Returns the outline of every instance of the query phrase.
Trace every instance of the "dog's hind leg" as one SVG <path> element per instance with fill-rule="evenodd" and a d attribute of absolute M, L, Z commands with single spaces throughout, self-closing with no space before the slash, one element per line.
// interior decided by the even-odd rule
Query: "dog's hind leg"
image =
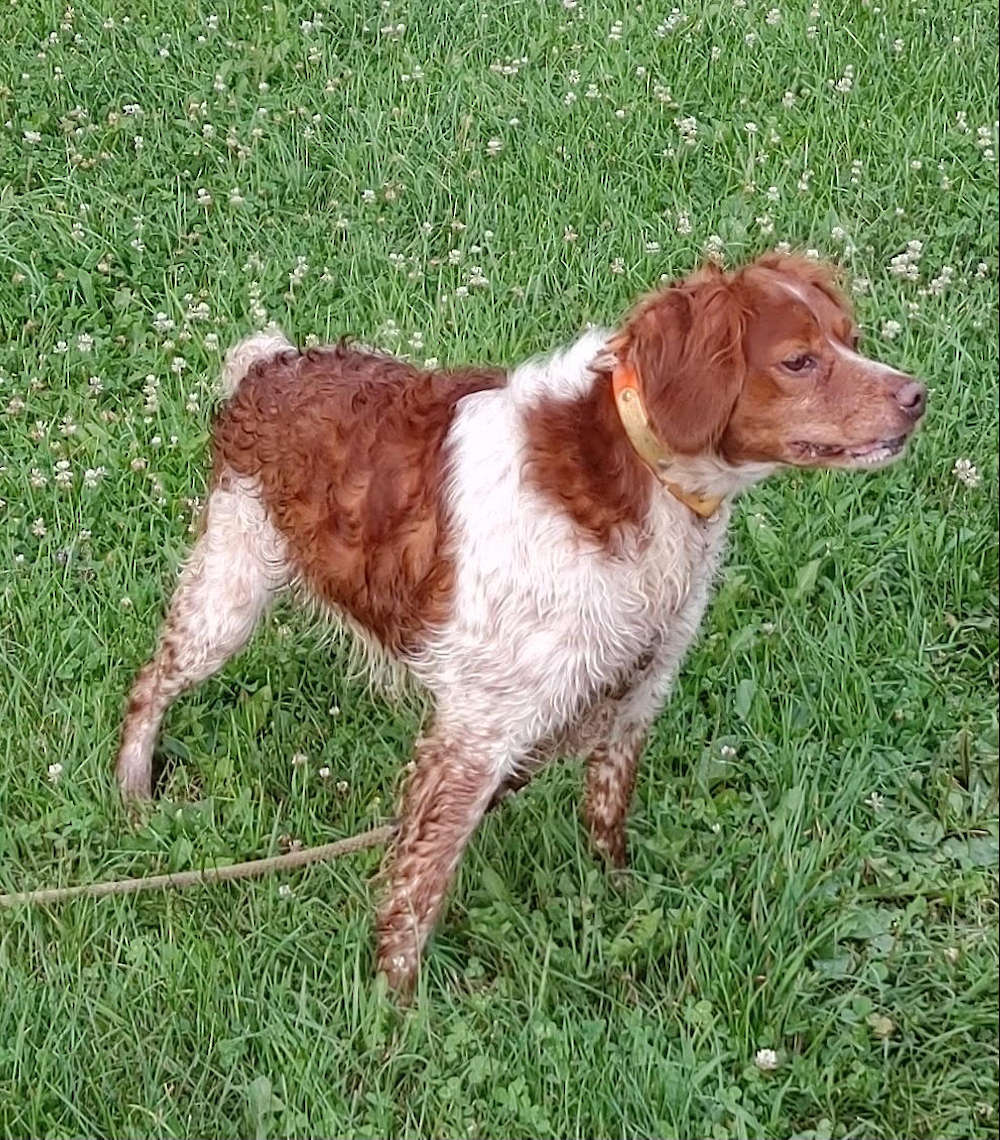
<path fill-rule="evenodd" d="M 128 702 L 116 764 L 116 776 L 122 795 L 129 799 L 150 798 L 152 787 L 152 755 L 161 721 L 170 704 L 184 690 L 212 675 L 245 645 L 275 595 L 289 582 L 289 571 L 282 540 L 270 521 L 251 481 L 225 473 L 209 495 L 203 532 L 189 556 L 169 608 L 156 653 L 136 677 Z"/>

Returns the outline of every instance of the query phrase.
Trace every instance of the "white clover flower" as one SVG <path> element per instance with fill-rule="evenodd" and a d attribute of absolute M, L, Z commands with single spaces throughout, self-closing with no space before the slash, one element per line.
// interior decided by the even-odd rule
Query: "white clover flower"
<path fill-rule="evenodd" d="M 698 129 L 698 124 L 697 119 L 693 116 L 688 116 L 675 119 L 674 124 L 678 129 L 686 145 L 693 146 L 696 144 Z"/>
<path fill-rule="evenodd" d="M 948 264 L 942 267 L 939 276 L 931 280 L 928 286 L 928 293 L 931 295 L 938 295 L 944 291 L 952 282 L 954 275 L 954 268 Z"/>
<path fill-rule="evenodd" d="M 678 215 L 676 228 L 678 233 L 682 235 L 689 235 L 692 231 L 692 224 L 689 215 L 685 212 L 680 212 Z"/>
<path fill-rule="evenodd" d="M 682 19 L 682 12 L 676 7 L 674 7 L 667 18 L 658 25 L 655 30 L 656 34 L 659 38 L 663 38 L 676 29 Z"/>
<path fill-rule="evenodd" d="M 724 261 L 724 243 L 722 237 L 717 234 L 710 234 L 703 245 L 703 251 L 706 257 L 714 263 L 721 266 Z"/>
<path fill-rule="evenodd" d="M 32 130 L 27 130 L 23 132 L 23 136 L 26 142 L 33 144 L 40 142 L 42 137 L 40 132 Z"/>
<path fill-rule="evenodd" d="M 889 265 L 889 271 L 895 275 L 911 280 L 916 280 L 919 276 L 919 268 L 918 264 L 922 255 L 923 246 L 920 240 L 912 240 L 908 242 L 905 250 L 891 258 Z"/>
<path fill-rule="evenodd" d="M 980 485 L 981 481 L 981 476 L 976 467 L 969 459 L 963 458 L 956 460 L 952 470 L 952 474 L 967 487 L 974 488 Z"/>
<path fill-rule="evenodd" d="M 763 1072 L 770 1072 L 776 1070 L 779 1064 L 778 1056 L 775 1050 L 768 1048 L 761 1048 L 756 1051 L 754 1058 L 754 1062 L 758 1069 Z"/>
<path fill-rule="evenodd" d="M 49 782 L 53 784 L 57 784 L 61 778 L 64 770 L 63 765 L 58 762 L 48 765 L 47 774 Z"/>
<path fill-rule="evenodd" d="M 831 84 L 838 93 L 846 94 L 852 91 L 854 83 L 854 68 L 850 65 L 845 66 L 843 76 L 834 83 Z"/>
<path fill-rule="evenodd" d="M 894 320 L 887 320 L 882 323 L 880 333 L 883 338 L 889 340 L 895 339 L 902 330 L 900 323 Z"/>
<path fill-rule="evenodd" d="M 883 796 L 876 791 L 872 791 L 868 797 L 862 802 L 874 812 L 880 812 L 884 807 L 885 801 Z"/>

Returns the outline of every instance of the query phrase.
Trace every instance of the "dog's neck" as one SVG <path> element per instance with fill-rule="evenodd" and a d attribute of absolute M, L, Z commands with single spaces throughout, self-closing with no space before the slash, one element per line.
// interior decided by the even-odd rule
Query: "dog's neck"
<path fill-rule="evenodd" d="M 652 471 L 664 488 L 700 518 L 707 519 L 716 515 L 725 496 L 720 494 L 705 494 L 687 490 L 673 477 L 678 464 L 678 457 L 655 432 L 645 408 L 634 369 L 619 363 L 612 372 L 612 386 L 616 408 L 624 430 L 635 452 Z"/>

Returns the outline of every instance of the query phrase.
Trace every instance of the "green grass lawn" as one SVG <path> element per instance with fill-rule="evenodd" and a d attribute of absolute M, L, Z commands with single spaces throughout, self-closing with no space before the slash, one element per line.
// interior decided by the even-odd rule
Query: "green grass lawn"
<path fill-rule="evenodd" d="M 903 464 L 872 476 L 787 474 L 749 493 L 737 509 L 728 564 L 703 632 L 647 752 L 630 829 L 635 874 L 622 892 L 591 859 L 578 822 L 579 765 L 555 767 L 488 820 L 473 841 L 411 1010 L 401 1012 L 372 983 L 372 909 L 377 852 L 261 883 L 0 913 L 0 1132 L 3 1136 L 982 1137 L 997 1136 L 997 32 L 994 5 L 763 3 L 604 6 L 593 0 L 400 0 L 297 4 L 10 0 L 0 21 L 0 891 L 95 880 L 253 857 L 350 834 L 385 819 L 418 714 L 367 694 L 304 616 L 283 609 L 236 664 L 175 707 L 166 727 L 164 795 L 139 828 L 130 828 L 112 787 L 110 768 L 124 693 L 149 650 L 206 481 L 205 442 L 222 351 L 269 318 L 300 340 L 350 333 L 421 360 L 511 362 L 569 339 L 588 321 L 613 323 L 636 295 L 720 249 L 731 265 L 781 241 L 841 260 L 853 276 L 867 350 L 926 379 L 932 389 L 927 424 Z"/>

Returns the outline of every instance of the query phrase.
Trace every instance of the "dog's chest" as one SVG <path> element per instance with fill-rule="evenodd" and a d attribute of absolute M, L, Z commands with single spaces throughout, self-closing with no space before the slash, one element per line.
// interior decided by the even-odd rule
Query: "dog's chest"
<path fill-rule="evenodd" d="M 626 546 L 621 556 L 603 558 L 597 587 L 598 607 L 607 609 L 602 621 L 621 631 L 632 631 L 631 647 L 639 656 L 645 656 L 676 634 L 690 637 L 689 623 L 698 621 L 719 562 L 724 541 L 725 524 L 723 520 L 704 521 L 688 514 L 687 509 L 672 499 L 654 504 L 651 514 L 649 532 Z"/>
<path fill-rule="evenodd" d="M 486 635 L 495 656 L 506 659 L 524 683 L 538 683 L 554 674 L 570 679 L 570 686 L 590 689 L 614 685 L 643 659 L 675 645 L 678 658 L 695 632 L 722 549 L 726 522 L 723 518 L 705 522 L 664 492 L 654 504 L 643 531 L 624 535 L 616 549 L 601 549 L 581 535 L 564 514 L 521 502 L 520 510 L 470 518 L 458 576 L 455 621 L 470 643 Z"/>
<path fill-rule="evenodd" d="M 576 720 L 595 701 L 633 679 L 646 661 L 670 672 L 695 634 L 722 549 L 727 519 L 725 507 L 718 518 L 703 521 L 665 490 L 657 493 L 642 523 L 623 530 L 618 541 L 603 546 L 549 495 L 541 495 L 523 480 L 519 414 L 509 406 L 505 393 L 486 393 L 464 401 L 451 440 L 453 462 L 448 499 L 454 551 L 454 591 L 449 619 L 410 667 L 437 695 L 441 704 L 462 708 L 463 714 L 495 725 L 503 719 L 510 740 L 538 740 Z"/>

